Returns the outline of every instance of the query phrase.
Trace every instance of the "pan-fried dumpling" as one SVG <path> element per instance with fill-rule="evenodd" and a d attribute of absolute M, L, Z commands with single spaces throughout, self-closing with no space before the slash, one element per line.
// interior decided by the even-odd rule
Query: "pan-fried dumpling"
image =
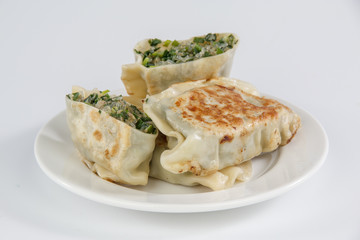
<path fill-rule="evenodd" d="M 107 90 L 102 92 L 97 90 L 89 91 L 79 87 L 73 87 L 72 94 L 67 95 L 66 100 L 66 106 L 67 120 L 73 142 L 84 159 L 84 161 L 90 169 L 101 177 L 112 182 L 135 185 L 146 185 L 148 180 L 149 165 L 155 145 L 155 141 L 157 134 L 157 130 L 154 124 L 149 117 L 133 105 L 124 101 L 121 96 L 113 96 L 109 95 Z"/>
<path fill-rule="evenodd" d="M 233 57 L 238 45 L 238 38 L 235 34 L 227 33 L 222 33 L 212 34 L 210 33 L 204 36 L 196 37 L 187 40 L 179 41 L 162 41 L 158 39 L 146 39 L 136 44 L 135 49 L 135 64 L 122 65 L 122 74 L 121 78 L 129 95 L 134 95 L 139 98 L 143 99 L 148 94 L 152 95 L 160 92 L 166 89 L 174 83 L 182 82 L 190 80 L 207 79 L 219 76 L 229 76 L 232 64 Z"/>
<path fill-rule="evenodd" d="M 166 149 L 166 145 L 161 144 L 157 144 L 155 148 L 151 163 L 150 173 L 149 176 L 171 183 L 189 186 L 201 185 L 209 188 L 213 190 L 221 190 L 229 188 L 233 186 L 237 181 L 242 182 L 248 181 L 250 179 L 252 172 L 252 166 L 251 161 L 247 161 L 239 165 L 227 167 L 221 170 L 215 172 L 206 176 L 198 176 L 190 172 L 175 174 L 168 171 L 161 166 L 160 159 L 161 155 Z"/>
<path fill-rule="evenodd" d="M 227 167 L 237 165 L 258 155 L 263 152 L 273 151 L 280 145 L 285 145 L 292 139 L 300 125 L 300 117 L 289 108 L 275 100 L 257 96 L 257 92 L 250 85 L 238 80 L 222 78 L 207 80 L 200 80 L 175 84 L 166 90 L 156 95 L 148 96 L 144 103 L 144 110 L 163 134 L 167 136 L 169 150 L 165 150 L 161 155 L 160 161 L 163 168 L 174 174 L 189 172 L 199 176 L 205 176 Z"/>

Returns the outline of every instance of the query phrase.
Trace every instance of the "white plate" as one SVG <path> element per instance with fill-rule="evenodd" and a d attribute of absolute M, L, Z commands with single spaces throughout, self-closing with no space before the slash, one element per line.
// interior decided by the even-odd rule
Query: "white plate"
<path fill-rule="evenodd" d="M 253 160 L 253 175 L 249 182 L 243 183 L 238 183 L 230 189 L 213 192 L 204 187 L 188 187 L 170 184 L 162 181 L 150 178 L 147 186 L 137 187 L 126 187 L 106 181 L 94 174 L 82 163 L 71 140 L 69 131 L 66 122 L 66 115 L 64 111 L 58 114 L 39 131 L 35 143 L 35 153 L 38 163 L 43 171 L 54 181 L 69 190 L 86 198 L 102 203 L 124 208 L 156 212 L 203 212 L 227 209 L 249 205 L 273 198 L 291 189 L 316 172 L 324 162 L 328 151 L 328 142 L 326 134 L 320 123 L 305 111 L 290 104 L 285 103 L 301 116 L 302 126 L 292 141 L 287 145 L 271 153 L 263 154 Z"/>

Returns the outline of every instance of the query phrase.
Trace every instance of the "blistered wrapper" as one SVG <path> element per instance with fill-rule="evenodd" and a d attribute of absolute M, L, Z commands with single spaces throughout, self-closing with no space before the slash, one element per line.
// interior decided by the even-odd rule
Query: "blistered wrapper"
<path fill-rule="evenodd" d="M 259 94 L 253 86 L 240 80 L 225 78 L 217 78 L 217 79 L 193 81 L 175 84 L 166 90 L 156 95 L 148 96 L 143 106 L 145 112 L 151 118 L 158 128 L 167 138 L 167 149 L 161 153 L 160 160 L 161 166 L 166 170 L 174 174 L 179 174 L 189 172 L 199 176 L 207 176 L 225 168 L 238 165 L 264 152 L 270 152 L 289 142 L 295 134 L 300 125 L 300 117 L 289 108 L 277 101 L 259 96 Z"/>
<path fill-rule="evenodd" d="M 134 128 L 123 122 L 112 117 L 107 113 L 89 105 L 81 102 L 74 101 L 66 97 L 66 109 L 67 121 L 71 134 L 72 141 L 79 152 L 90 169 L 101 177 L 105 179 L 113 182 L 134 185 L 146 185 L 148 181 L 149 165 L 155 145 L 155 141 L 157 134 L 148 134 Z M 81 91 L 84 96 L 88 96 L 91 92 L 81 88 L 77 88 L 72 91 L 77 92 Z"/>

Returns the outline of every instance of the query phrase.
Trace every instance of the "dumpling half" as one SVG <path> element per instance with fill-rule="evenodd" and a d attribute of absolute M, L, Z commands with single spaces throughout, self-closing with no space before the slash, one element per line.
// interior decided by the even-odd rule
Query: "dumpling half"
<path fill-rule="evenodd" d="M 221 76 L 229 76 L 233 59 L 239 40 L 235 34 L 229 33 L 209 33 L 209 34 L 192 38 L 187 40 L 177 41 L 162 41 L 158 39 L 146 39 L 141 41 L 135 45 L 135 63 L 122 66 L 122 74 L 121 78 L 129 95 L 133 95 L 141 99 L 145 98 L 147 94 L 151 95 L 156 94 L 166 89 L 174 83 L 183 82 L 190 80 L 206 79 Z"/>
<path fill-rule="evenodd" d="M 206 176 L 230 166 L 235 166 L 264 152 L 274 151 L 278 146 L 287 144 L 293 137 L 300 126 L 300 117 L 289 108 L 275 100 L 258 96 L 257 91 L 249 84 L 238 80 L 226 78 L 217 79 L 193 81 L 175 84 L 161 93 L 146 98 L 143 109 L 152 119 L 160 131 L 167 136 L 169 150 L 165 150 L 161 155 L 160 161 L 163 168 L 174 174 L 189 172 L 199 176 Z"/>
<path fill-rule="evenodd" d="M 71 137 L 75 146 L 83 158 L 83 160 L 91 170 L 103 178 L 110 181 L 118 183 L 134 185 L 144 185 L 148 183 L 149 165 L 155 145 L 155 140 L 158 132 L 151 120 L 151 119 L 134 106 L 124 101 L 121 96 L 111 96 L 106 91 L 102 92 L 97 90 L 89 91 L 79 87 L 74 87 L 71 95 L 67 95 L 66 100 L 66 104 L 67 122 L 71 133 Z"/>

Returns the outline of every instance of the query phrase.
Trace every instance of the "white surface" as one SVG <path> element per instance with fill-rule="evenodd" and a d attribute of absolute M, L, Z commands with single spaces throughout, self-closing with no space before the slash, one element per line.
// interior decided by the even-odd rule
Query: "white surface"
<path fill-rule="evenodd" d="M 270 199 L 288 191 L 314 174 L 323 164 L 328 152 L 328 139 L 321 125 L 306 112 L 290 104 L 285 103 L 301 116 L 302 127 L 290 144 L 275 151 L 254 158 L 252 162 L 253 172 L 251 179 L 245 183 L 237 183 L 234 187 L 221 191 L 212 191 L 204 187 L 188 187 L 171 184 L 151 178 L 146 186 L 127 187 L 114 184 L 104 180 L 92 173 L 82 162 L 79 154 L 73 145 L 66 121 L 66 112 L 62 111 L 49 121 L 39 132 L 36 138 L 34 149 L 36 158 L 42 170 L 54 181 L 65 188 L 83 197 L 102 203 L 123 208 L 155 212 L 178 212 L 183 213 L 206 212 L 229 209 L 250 205 Z"/>
<path fill-rule="evenodd" d="M 3 101 L 0 122 L 1 169 L 0 180 L 0 227 L 2 239 L 170 239 L 232 239 L 360 239 L 360 174 L 359 143 L 360 123 L 360 5 L 359 1 L 207 1 L 145 2 L 135 1 L 123 3 L 119 1 L 4 1 L 0 2 L 0 77 Z M 137 41 L 150 36 L 165 38 L 186 38 L 193 35 L 216 31 L 237 33 L 241 39 L 234 61 L 232 76 L 251 82 L 262 92 L 278 97 L 305 109 L 321 122 L 329 137 L 329 154 L 323 167 L 311 178 L 287 193 L 272 200 L 242 208 L 208 213 L 180 214 L 149 213 L 112 207 L 91 201 L 70 192 L 50 180 L 41 170 L 36 162 L 33 149 L 36 134 L 44 124 L 64 108 L 64 95 L 76 84 L 89 88 L 95 87 L 114 89 L 121 88 L 120 77 L 122 64 L 133 62 L 132 47 Z"/>

